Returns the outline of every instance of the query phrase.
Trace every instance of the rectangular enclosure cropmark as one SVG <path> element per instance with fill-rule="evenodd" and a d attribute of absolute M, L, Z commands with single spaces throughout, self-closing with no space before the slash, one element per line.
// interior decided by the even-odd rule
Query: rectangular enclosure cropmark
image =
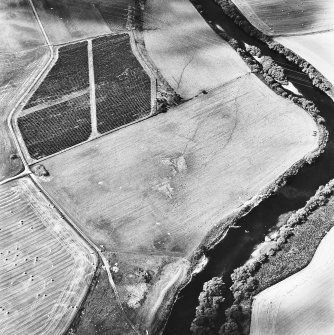
<path fill-rule="evenodd" d="M 31 157 L 35 159 L 39 159 L 43 157 L 51 155 L 80 143 L 88 139 L 91 133 L 90 103 L 89 94 L 87 93 L 80 96 L 40 110 L 25 115 L 17 119 L 19 128 L 28 151 Z"/>
<path fill-rule="evenodd" d="M 64 46 L 59 49 L 59 55 L 55 64 L 42 83 L 30 99 L 25 107 L 27 109 L 46 102 L 57 100 L 68 94 L 82 90 L 89 87 L 88 63 L 87 42 L 80 43 Z"/>
<path fill-rule="evenodd" d="M 146 73 L 132 52 L 128 34 L 120 34 L 122 35 L 104 37 L 93 40 L 93 52 L 96 94 L 97 124 L 99 133 L 104 133 L 135 121 L 149 115 L 151 111 L 151 87 L 150 78 Z"/>

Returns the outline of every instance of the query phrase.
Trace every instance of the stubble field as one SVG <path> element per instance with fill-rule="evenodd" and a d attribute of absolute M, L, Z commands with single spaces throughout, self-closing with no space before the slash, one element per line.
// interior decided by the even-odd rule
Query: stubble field
<path fill-rule="evenodd" d="M 144 39 L 148 54 L 169 84 L 184 98 L 191 98 L 205 90 L 210 90 L 219 86 L 248 72 L 248 68 L 242 60 L 236 53 L 225 41 L 218 37 L 215 33 L 203 19 L 189 0 L 148 0 L 145 5 L 144 16 Z"/>
<path fill-rule="evenodd" d="M 312 33 L 321 31 L 334 30 L 334 4 L 332 0 L 297 0 L 293 1 L 271 0 L 232 0 L 252 25 L 267 35 L 286 35 Z"/>
<path fill-rule="evenodd" d="M 55 211 L 49 203 L 36 188 L 30 179 L 24 178 L 1 186 L 0 194 L 0 260 L 1 264 L 0 283 L 1 296 L 0 301 L 0 312 L 1 334 L 62 334 L 69 326 L 79 307 L 87 291 L 95 269 L 97 261 L 95 254 Z"/>

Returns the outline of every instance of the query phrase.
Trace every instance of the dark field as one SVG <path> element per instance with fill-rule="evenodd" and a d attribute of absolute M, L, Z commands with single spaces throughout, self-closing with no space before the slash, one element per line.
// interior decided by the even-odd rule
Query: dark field
<path fill-rule="evenodd" d="M 135 121 L 149 115 L 151 110 L 151 88 L 150 79 L 132 52 L 128 34 L 103 37 L 93 41 L 94 70 L 95 74 L 96 94 L 97 128 L 100 133 L 104 133 Z"/>
<path fill-rule="evenodd" d="M 258 292 L 262 291 L 267 288 L 299 271 L 309 264 L 319 244 L 326 234 L 333 226 L 334 204 L 334 197 L 332 197 L 328 204 L 318 209 L 310 215 L 305 223 L 298 225 L 294 228 L 294 235 L 289 238 L 287 243 L 283 245 L 282 250 L 278 251 L 274 256 L 270 256 L 268 261 L 263 264 L 259 270 L 255 273 L 255 277 L 259 282 Z"/>
<path fill-rule="evenodd" d="M 59 56 L 57 61 L 42 83 L 38 88 L 26 105 L 25 109 L 50 101 L 56 100 L 66 95 L 89 87 L 88 63 L 87 42 L 86 42 L 69 45 L 59 48 Z"/>
<path fill-rule="evenodd" d="M 26 115 L 18 118 L 18 126 L 21 132 L 29 153 L 32 158 L 37 159 L 50 155 L 80 143 L 88 139 L 91 133 L 90 105 L 89 94 L 85 94 L 81 96 Z"/>

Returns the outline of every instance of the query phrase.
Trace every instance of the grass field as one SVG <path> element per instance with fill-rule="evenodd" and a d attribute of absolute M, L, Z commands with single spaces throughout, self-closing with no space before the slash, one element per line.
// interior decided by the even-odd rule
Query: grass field
<path fill-rule="evenodd" d="M 297 0 L 293 1 L 271 0 L 266 1 L 256 0 L 232 0 L 247 19 L 258 29 L 267 35 L 280 35 L 303 34 L 329 30 L 334 29 L 334 4 L 332 0 Z"/>
<path fill-rule="evenodd" d="M 279 43 L 290 49 L 300 56 L 304 59 L 311 64 L 320 72 L 334 85 L 334 66 L 333 62 L 334 56 L 334 32 L 324 32 L 315 34 L 295 36 L 281 37 L 276 37 L 275 40 Z"/>
<path fill-rule="evenodd" d="M 1 186 L 0 194 L 0 260 L 2 264 L 0 276 L 0 312 L 1 334 L 62 334 L 66 330 L 76 313 L 87 291 L 95 269 L 97 258 L 91 250 L 82 240 L 55 211 L 50 204 L 35 187 L 29 178 L 23 178 Z"/>
<path fill-rule="evenodd" d="M 311 135 L 316 127 L 311 118 L 293 104 L 271 92 L 254 75 L 248 75 L 194 101 L 187 103 L 165 115 L 161 115 L 126 128 L 63 154 L 49 159 L 44 162 L 52 178 L 43 184 L 48 191 L 98 245 L 103 244 L 110 250 L 151 252 L 162 254 L 189 255 L 202 239 L 223 217 L 262 190 L 295 162 L 317 146 L 317 139 Z"/>
<path fill-rule="evenodd" d="M 260 293 L 255 299 L 253 303 L 253 307 L 251 329 L 250 335 L 311 335 L 315 334 L 324 335 L 332 334 L 334 331 L 334 297 L 332 291 L 334 277 L 333 272 L 334 232 L 333 227 L 321 242 L 310 264 L 304 269 L 290 277 Z"/>
<path fill-rule="evenodd" d="M 67 0 L 53 0 L 43 1 L 33 0 L 39 16 L 49 38 L 52 44 L 58 44 L 76 41 L 82 39 L 107 34 L 111 32 L 98 10 L 92 3 L 87 1 Z"/>
<path fill-rule="evenodd" d="M 246 73 L 249 69 L 235 51 L 212 30 L 193 6 L 189 0 L 148 0 L 145 5 L 144 18 L 144 38 L 148 54 L 169 84 L 184 98 L 190 98 L 205 90 L 210 90 Z"/>
<path fill-rule="evenodd" d="M 122 35 L 104 37 L 93 40 L 93 49 L 94 69 L 96 93 L 97 128 L 100 133 L 104 133 L 124 125 L 142 118 L 151 114 L 151 83 L 150 78 L 132 52 L 130 42 L 129 34 L 120 34 Z"/>

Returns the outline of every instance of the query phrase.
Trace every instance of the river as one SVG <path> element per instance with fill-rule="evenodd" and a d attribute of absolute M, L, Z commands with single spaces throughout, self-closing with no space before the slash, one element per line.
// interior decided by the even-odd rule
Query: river
<path fill-rule="evenodd" d="M 226 283 L 231 285 L 230 274 L 234 269 L 244 264 L 249 258 L 255 247 L 263 241 L 269 230 L 277 225 L 285 222 L 291 212 L 304 206 L 307 200 L 315 193 L 319 186 L 325 184 L 334 177 L 334 130 L 334 103 L 326 94 L 312 86 L 312 81 L 295 65 L 286 60 L 283 56 L 269 49 L 266 44 L 252 38 L 232 22 L 212 0 L 196 0 L 196 3 L 202 6 L 202 14 L 205 19 L 219 25 L 230 36 L 241 42 L 259 47 L 264 55 L 270 56 L 280 65 L 284 67 L 288 78 L 305 98 L 314 102 L 320 111 L 321 116 L 326 120 L 326 127 L 329 132 L 329 138 L 324 152 L 315 163 L 303 167 L 296 176 L 290 177 L 286 185 L 277 193 L 265 200 L 237 223 L 242 228 L 236 229 L 231 229 L 222 242 L 208 255 L 209 263 L 203 272 L 198 275 L 181 291 L 172 311 L 163 335 L 185 335 L 190 334 L 189 327 L 195 315 L 195 309 L 198 304 L 198 297 L 205 282 L 216 276 L 223 276 Z"/>

